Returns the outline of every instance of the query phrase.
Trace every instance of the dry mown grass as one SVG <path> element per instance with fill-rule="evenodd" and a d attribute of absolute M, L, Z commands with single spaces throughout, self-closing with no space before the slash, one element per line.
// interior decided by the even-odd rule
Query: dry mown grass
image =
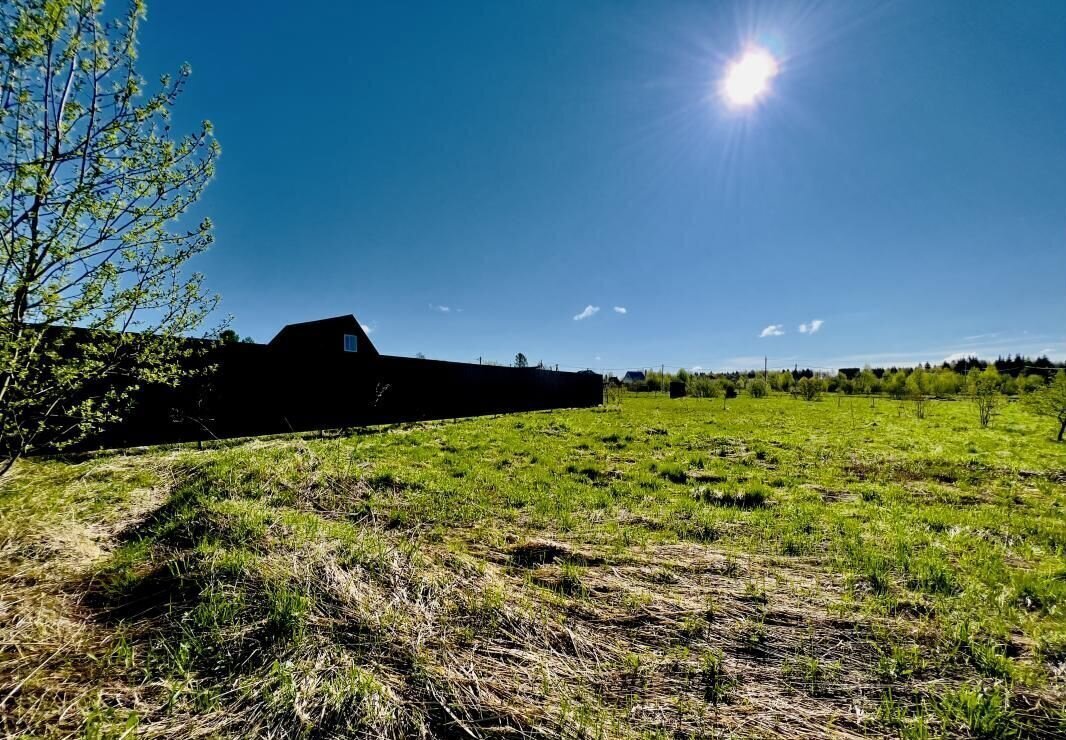
<path fill-rule="evenodd" d="M 758 734 L 830 732 L 841 737 L 859 736 L 877 704 L 855 692 L 873 682 L 869 669 L 877 654 L 865 638 L 869 628 L 830 614 L 828 607 L 841 586 L 812 569 L 740 560 L 694 544 L 661 545 L 623 556 L 596 554 L 578 544 L 533 539 L 497 548 L 470 544 L 464 555 L 443 543 L 413 547 L 402 532 L 375 532 L 381 549 L 372 567 L 351 565 L 327 538 L 298 551 L 272 546 L 260 565 L 315 598 L 286 635 L 269 632 L 270 616 L 218 625 L 222 632 L 185 676 L 144 674 L 144 655 L 169 642 L 168 654 L 182 649 L 182 625 L 215 585 L 224 592 L 235 584 L 209 583 L 221 573 L 187 549 L 166 551 L 186 572 L 141 563 L 142 577 L 115 602 L 89 577 L 118 539 L 130 540 L 144 524 L 91 528 L 68 521 L 40 531 L 36 538 L 5 547 L 6 578 L 0 625 L 6 642 L 3 666 L 5 728 L 9 733 L 178 735 L 351 736 L 430 737 L 496 736 L 619 737 L 653 729 L 684 737 L 708 736 L 727 730 Z M 244 582 L 239 586 L 260 595 L 269 586 Z"/>

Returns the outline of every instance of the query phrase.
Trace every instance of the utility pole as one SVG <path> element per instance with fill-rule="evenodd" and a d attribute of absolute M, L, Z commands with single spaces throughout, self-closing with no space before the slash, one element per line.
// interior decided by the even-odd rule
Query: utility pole
<path fill-rule="evenodd" d="M 665 378 L 665 363 L 661 367 L 661 375 L 660 380 L 664 393 L 668 395 L 668 391 L 667 384 Z"/>
<path fill-rule="evenodd" d="M 765 382 L 768 378 L 768 361 L 766 356 L 764 356 L 764 380 Z"/>

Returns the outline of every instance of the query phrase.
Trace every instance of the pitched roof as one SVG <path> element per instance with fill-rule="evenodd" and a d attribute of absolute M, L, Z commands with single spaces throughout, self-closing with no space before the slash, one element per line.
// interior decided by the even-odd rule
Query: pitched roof
<path fill-rule="evenodd" d="M 334 340 L 338 335 L 353 334 L 358 338 L 358 349 L 360 353 L 378 355 L 378 351 L 353 313 L 324 319 L 289 324 L 282 328 L 268 344 L 272 347 L 280 347 L 307 348 L 314 347 L 331 351 L 335 348 L 340 350 L 339 338 L 335 344 Z"/>

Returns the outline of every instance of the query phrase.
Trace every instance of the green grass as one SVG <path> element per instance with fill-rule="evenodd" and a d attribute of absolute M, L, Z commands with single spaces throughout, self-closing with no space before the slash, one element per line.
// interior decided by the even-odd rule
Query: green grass
<path fill-rule="evenodd" d="M 0 695 L 5 733 L 114 738 L 126 733 L 235 736 L 441 737 L 536 732 L 552 736 L 625 737 L 821 734 L 829 726 L 868 736 L 1040 737 L 1063 731 L 1066 678 L 1066 445 L 1055 444 L 1046 422 L 1009 403 L 988 430 L 965 401 L 931 401 L 922 420 L 904 403 L 850 399 L 810 403 L 788 398 L 709 400 L 629 396 L 619 408 L 522 414 L 315 440 L 272 440 L 203 451 L 175 450 L 77 463 L 24 461 L 0 488 L 0 577 L 11 598 L 0 609 Z"/>

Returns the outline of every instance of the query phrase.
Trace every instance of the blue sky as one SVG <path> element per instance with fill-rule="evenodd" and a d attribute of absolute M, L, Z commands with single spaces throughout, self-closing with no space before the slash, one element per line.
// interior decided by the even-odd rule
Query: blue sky
<path fill-rule="evenodd" d="M 1044 352 L 1066 356 L 1066 2 L 691 3 L 559 2 L 411 3 L 155 1 L 141 39 L 142 72 L 150 79 L 188 60 L 194 75 L 174 117 L 180 128 L 210 118 L 223 148 L 217 176 L 194 213 L 216 221 L 216 246 L 197 263 L 240 332 L 265 342 L 287 322 L 355 312 L 385 354 L 510 361 L 516 352 L 563 367 L 621 369 L 659 364 L 720 369 L 761 365 L 830 367 L 940 360 L 956 353 Z M 781 66 L 769 95 L 751 109 L 733 110 L 715 92 L 729 61 L 752 43 L 773 51 Z"/>

